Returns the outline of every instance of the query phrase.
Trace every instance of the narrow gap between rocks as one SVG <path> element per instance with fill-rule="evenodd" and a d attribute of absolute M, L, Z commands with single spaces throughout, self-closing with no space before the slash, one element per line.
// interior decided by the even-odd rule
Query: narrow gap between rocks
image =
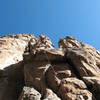
<path fill-rule="evenodd" d="M 72 59 L 67 58 L 66 61 L 71 67 L 70 69 L 71 69 L 74 74 L 75 74 L 78 79 L 82 80 L 82 78 L 79 73 L 75 66 L 71 60 Z"/>

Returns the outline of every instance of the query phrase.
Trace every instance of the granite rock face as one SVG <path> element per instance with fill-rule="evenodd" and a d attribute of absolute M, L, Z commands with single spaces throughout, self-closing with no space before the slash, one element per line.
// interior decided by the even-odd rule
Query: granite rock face
<path fill-rule="evenodd" d="M 47 36 L 41 35 L 37 37 L 37 38 L 32 35 L 28 34 L 20 34 L 18 35 L 11 35 L 3 37 L 0 38 L 0 100 L 100 100 L 100 53 L 96 49 L 89 45 L 79 42 L 75 39 L 69 36 L 63 39 L 60 39 L 58 45 L 59 43 L 59 48 L 55 48 L 50 40 Z"/>

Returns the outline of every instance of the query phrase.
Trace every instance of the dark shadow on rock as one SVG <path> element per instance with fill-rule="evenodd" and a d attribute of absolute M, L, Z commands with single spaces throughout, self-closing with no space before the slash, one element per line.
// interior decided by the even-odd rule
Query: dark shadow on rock
<path fill-rule="evenodd" d="M 2 69 L 2 74 L 0 78 L 0 100 L 17 100 L 21 92 L 24 85 L 24 74 L 23 70 L 24 72 L 23 68 L 24 70 L 24 65 L 22 61 L 20 62 L 7 67 L 3 70 Z"/>

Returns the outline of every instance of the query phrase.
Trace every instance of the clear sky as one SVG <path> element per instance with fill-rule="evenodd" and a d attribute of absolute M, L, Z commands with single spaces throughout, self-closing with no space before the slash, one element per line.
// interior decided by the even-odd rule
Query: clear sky
<path fill-rule="evenodd" d="M 20 33 L 34 33 L 36 36 L 41 33 L 44 33 L 50 37 L 53 42 L 56 46 L 57 48 L 57 42 L 60 37 L 64 37 L 67 35 L 71 35 L 75 37 L 79 40 L 81 40 L 87 43 L 91 44 L 95 47 L 100 50 L 100 7 L 100 0 L 0 0 L 0 35 L 11 33 L 13 34 Z"/>

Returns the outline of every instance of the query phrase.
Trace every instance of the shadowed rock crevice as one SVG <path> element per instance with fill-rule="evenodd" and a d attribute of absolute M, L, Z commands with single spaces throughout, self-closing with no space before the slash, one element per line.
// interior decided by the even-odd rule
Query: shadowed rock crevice
<path fill-rule="evenodd" d="M 75 74 L 78 79 L 82 80 L 82 78 L 79 73 L 77 69 L 73 63 L 70 58 L 65 58 L 67 63 L 71 66 L 71 69 L 74 74 Z"/>
<path fill-rule="evenodd" d="M 93 93 L 93 95 L 92 99 L 95 100 L 96 97 L 97 99 L 98 100 L 98 96 L 97 98 L 95 95 L 96 93 L 95 89 L 93 89 L 93 85 L 91 84 L 87 84 L 81 76 L 78 71 L 76 67 L 71 60 L 72 59 L 68 59 L 67 57 L 67 61 L 70 66 L 71 66 L 71 70 L 75 73 L 76 77 L 81 80 L 84 81 L 89 91 Z M 95 96 L 95 99 L 94 97 Z"/>

